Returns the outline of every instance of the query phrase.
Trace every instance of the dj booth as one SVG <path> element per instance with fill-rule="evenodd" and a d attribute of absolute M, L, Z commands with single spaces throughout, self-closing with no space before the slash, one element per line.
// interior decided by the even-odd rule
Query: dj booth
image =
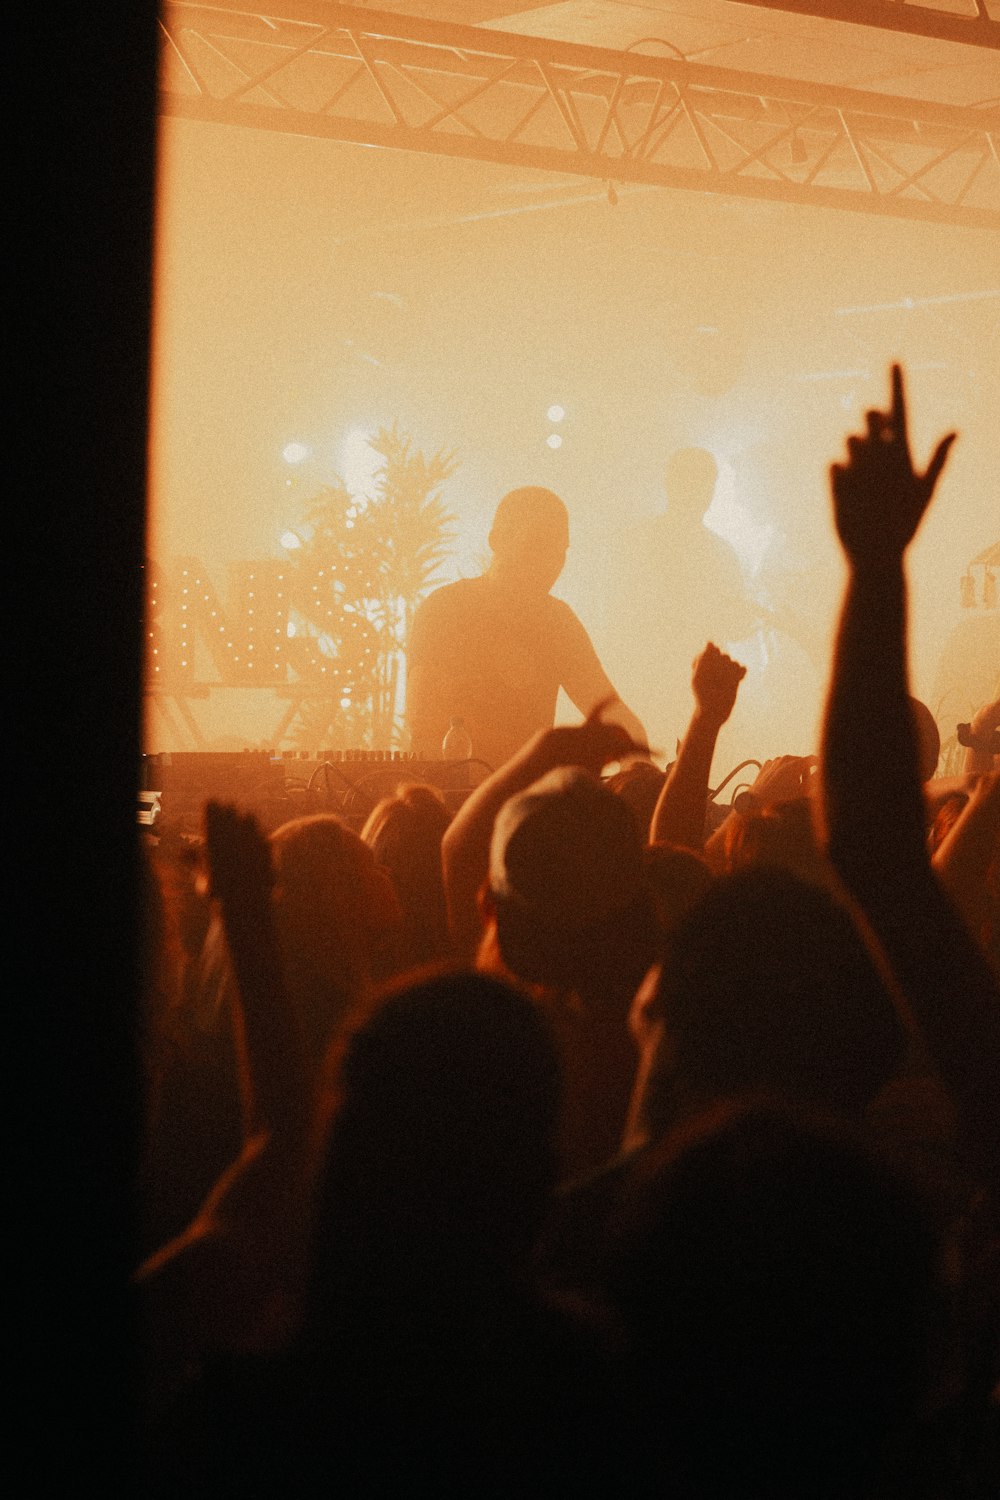
<path fill-rule="evenodd" d="M 453 812 L 491 769 L 481 761 L 426 760 L 401 751 L 337 750 L 317 753 L 249 750 L 236 752 L 167 752 L 142 756 L 138 813 L 138 822 L 156 832 L 168 828 L 186 835 L 201 833 L 204 803 L 209 800 L 230 803 L 255 814 L 267 832 L 296 817 L 322 812 L 334 812 L 354 827 L 360 827 L 380 799 L 393 795 L 400 783 L 415 782 L 435 786 Z"/>

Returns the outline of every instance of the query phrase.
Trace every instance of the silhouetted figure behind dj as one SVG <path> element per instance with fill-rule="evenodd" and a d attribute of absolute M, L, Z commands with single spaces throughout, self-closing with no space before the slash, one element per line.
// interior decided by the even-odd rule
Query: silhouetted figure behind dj
<path fill-rule="evenodd" d="M 413 750 L 427 758 L 437 758 L 453 717 L 461 717 L 470 735 L 474 757 L 496 767 L 511 757 L 534 733 L 553 724 L 560 687 L 584 716 L 603 700 L 613 700 L 606 716 L 620 723 L 637 742 L 646 743 L 644 727 L 619 698 L 581 622 L 567 604 L 549 593 L 562 571 L 569 543 L 568 514 L 560 498 L 545 488 L 527 487 L 510 491 L 499 503 L 488 539 L 493 557 L 484 575 L 443 586 L 428 597 L 416 611 L 408 655 L 407 716 Z"/>
<path fill-rule="evenodd" d="M 747 596 L 739 560 L 730 545 L 705 525 L 704 518 L 712 502 L 718 475 L 717 463 L 707 450 L 692 447 L 678 450 L 668 457 L 664 475 L 667 510 L 637 524 L 624 535 L 614 572 L 608 639 L 617 642 L 611 666 L 624 692 L 645 720 L 652 743 L 666 752 L 674 745 L 686 715 L 692 662 L 708 639 L 729 646 L 750 636 L 759 620 Z"/>

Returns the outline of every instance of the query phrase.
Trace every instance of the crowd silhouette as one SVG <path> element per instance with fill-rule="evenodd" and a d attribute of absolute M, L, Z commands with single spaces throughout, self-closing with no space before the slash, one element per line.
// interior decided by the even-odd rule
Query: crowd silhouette
<path fill-rule="evenodd" d="M 955 434 L 943 438 L 923 470 L 910 456 L 903 372 L 893 365 L 888 406 L 871 412 L 830 471 L 833 516 L 847 574 L 817 753 L 768 760 L 733 804 L 717 807 L 710 789 L 716 739 L 738 709 L 743 666 L 702 638 L 691 669 L 692 715 L 665 773 L 652 764 L 639 724 L 616 699 L 586 702 L 581 724 L 535 728 L 453 810 L 432 787 L 402 784 L 355 832 L 333 813 L 297 818 L 268 835 L 249 811 L 209 802 L 201 842 L 182 846 L 144 831 L 146 1122 L 140 1188 L 145 1232 L 133 1283 L 144 1338 L 143 1492 L 150 1496 L 661 1496 L 693 1500 L 989 1500 L 1000 1477 L 1000 708 L 985 702 L 969 726 L 964 774 L 937 778 L 936 724 L 908 690 L 906 550 L 935 492 Z"/>

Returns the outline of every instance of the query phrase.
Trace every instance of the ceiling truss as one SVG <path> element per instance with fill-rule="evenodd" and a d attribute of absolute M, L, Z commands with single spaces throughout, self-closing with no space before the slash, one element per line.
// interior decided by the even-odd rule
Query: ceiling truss
<path fill-rule="evenodd" d="M 161 108 L 166 115 L 579 174 L 614 183 L 634 182 L 842 208 L 977 227 L 1000 227 L 1000 108 L 952 106 L 537 38 L 342 6 L 323 0 L 270 0 L 258 11 L 237 3 L 166 0 L 162 7 Z"/>
<path fill-rule="evenodd" d="M 991 18 L 984 0 L 967 0 L 967 13 L 958 12 L 945 0 L 885 0 L 742 0 L 742 3 L 819 18 L 931 37 L 936 39 L 995 48 L 1000 47 L 1000 22 Z"/>

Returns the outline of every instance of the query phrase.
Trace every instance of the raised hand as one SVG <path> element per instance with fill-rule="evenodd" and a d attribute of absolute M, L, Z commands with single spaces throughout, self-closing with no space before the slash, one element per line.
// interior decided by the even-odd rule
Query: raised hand
<path fill-rule="evenodd" d="M 676 759 L 669 771 L 652 816 L 649 833 L 650 843 L 668 843 L 695 850 L 703 848 L 710 772 L 719 731 L 732 712 L 740 683 L 747 669 L 709 642 L 693 663 L 692 685 L 696 706 Z"/>
<path fill-rule="evenodd" d="M 247 1137 L 266 1127 L 286 1147 L 297 1150 L 309 1108 L 299 1027 L 286 995 L 279 944 L 273 918 L 272 892 L 275 881 L 271 846 L 253 815 L 210 800 L 204 810 L 205 838 L 211 894 L 219 901 L 240 1002 L 233 1020 Z"/>
<path fill-rule="evenodd" d="M 774 805 L 810 795 L 817 763 L 816 757 L 786 755 L 765 761 L 750 790 L 754 802 L 760 805 Z"/>
<path fill-rule="evenodd" d="M 735 704 L 739 686 L 746 674 L 746 667 L 735 661 L 710 642 L 693 662 L 692 686 L 697 707 L 702 716 L 720 727 L 728 720 Z"/>
<path fill-rule="evenodd" d="M 958 724 L 957 729 L 958 743 L 966 748 L 965 767 L 966 773 L 980 774 L 991 769 L 1000 753 L 1000 698 L 979 709 L 969 724 Z"/>
<path fill-rule="evenodd" d="M 823 823 L 827 852 L 844 889 L 857 907 L 905 1002 L 904 1025 L 916 1028 L 924 1055 L 951 1095 L 955 1124 L 955 1149 L 963 1168 L 984 1184 L 1000 1181 L 1000 1116 L 996 1083 L 1000 1073 L 1000 993 L 984 953 L 964 925 L 931 866 L 927 847 L 925 794 L 920 780 L 915 725 L 907 673 L 907 586 L 903 555 L 926 509 L 955 435 L 940 440 L 924 473 L 913 469 L 907 436 L 902 374 L 893 368 L 891 411 L 869 413 L 866 435 L 848 441 L 848 462 L 830 471 L 837 527 L 849 561 L 823 727 Z"/>
<path fill-rule="evenodd" d="M 856 567 L 899 560 L 912 539 L 928 506 L 956 435 L 953 431 L 940 440 L 924 473 L 915 470 L 910 450 L 902 369 L 895 363 L 891 370 L 891 401 L 889 411 L 869 410 L 866 414 L 866 433 L 847 438 L 847 463 L 831 465 L 830 474 L 837 531 L 849 561 Z"/>
<path fill-rule="evenodd" d="M 562 766 L 577 766 L 598 775 L 607 764 L 632 756 L 648 756 L 647 746 L 632 737 L 622 725 L 602 716 L 618 700 L 611 695 L 595 705 L 581 724 L 538 731 L 521 749 L 475 789 L 454 816 L 442 841 L 442 859 L 450 930 L 457 953 L 471 962 L 485 927 L 478 895 L 488 872 L 490 845 L 494 822 L 505 802 L 552 770 Z"/>
<path fill-rule="evenodd" d="M 580 725 L 560 726 L 541 732 L 535 745 L 535 753 L 553 768 L 562 765 L 580 766 L 598 775 L 605 765 L 636 755 L 647 757 L 649 753 L 647 746 L 634 739 L 620 724 L 602 717 L 615 699 L 609 698 L 597 704 Z"/>
<path fill-rule="evenodd" d="M 974 737 L 995 735 L 1000 729 L 1000 698 L 985 705 L 978 710 L 973 717 L 970 727 Z"/>

